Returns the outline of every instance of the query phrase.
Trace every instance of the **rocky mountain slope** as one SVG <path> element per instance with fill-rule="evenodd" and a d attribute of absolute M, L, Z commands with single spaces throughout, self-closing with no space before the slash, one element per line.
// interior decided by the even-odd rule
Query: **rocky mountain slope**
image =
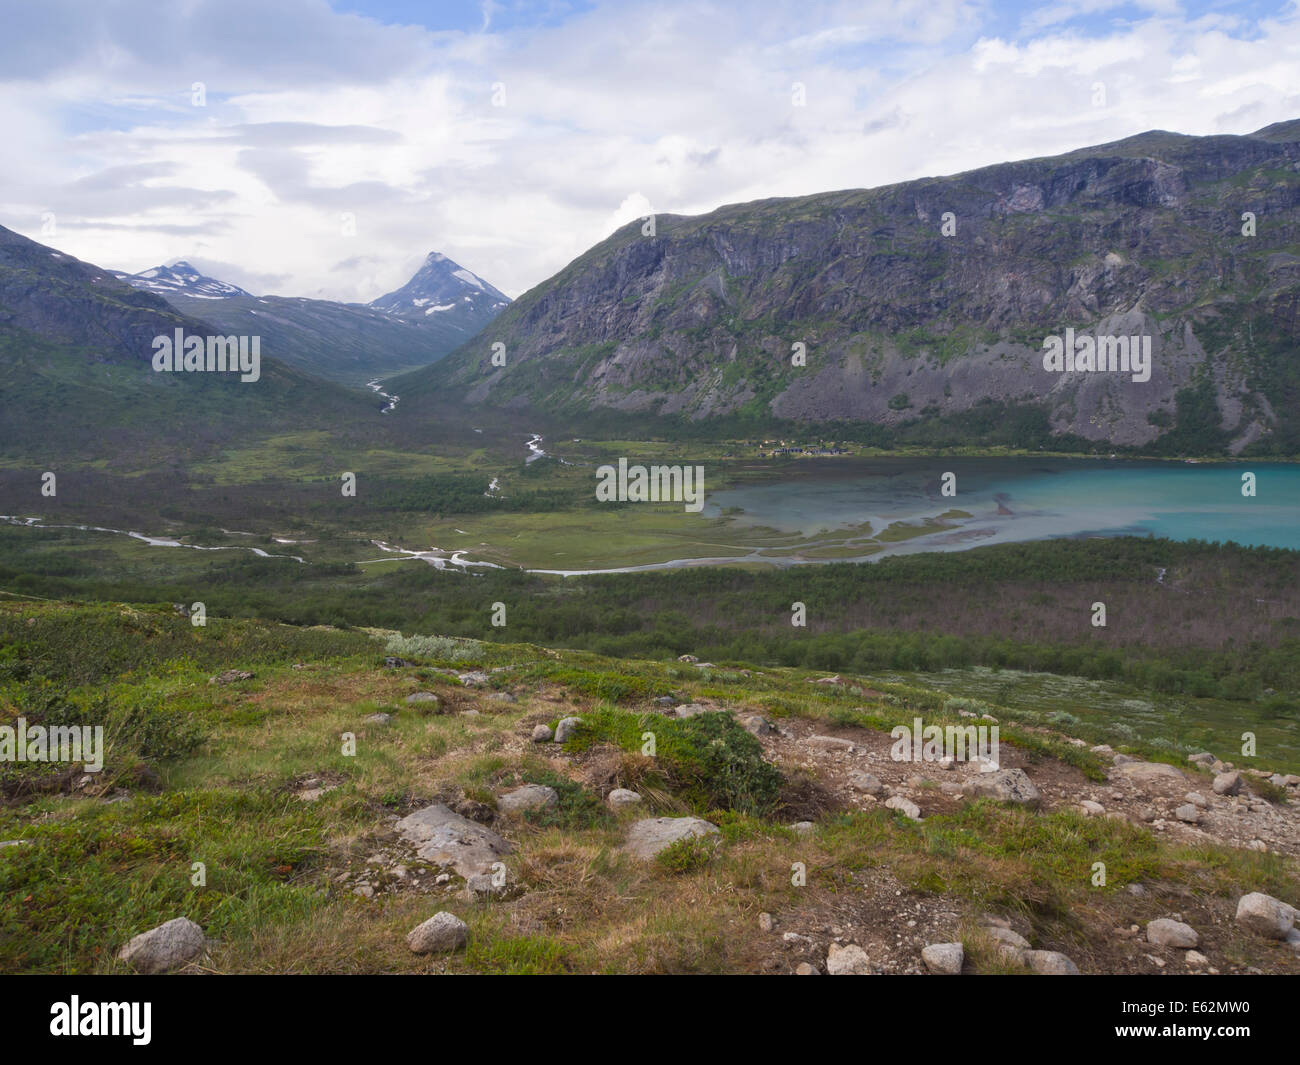
<path fill-rule="evenodd" d="M 1158 131 L 1071 153 L 883 187 L 733 205 L 696 217 L 659 215 L 649 236 L 644 222 L 630 223 L 511 305 L 479 335 L 436 368 L 406 378 L 400 390 L 413 401 L 447 390 L 471 403 L 575 413 L 648 413 L 704 422 L 730 417 L 914 428 L 915 443 L 946 420 L 1025 411 L 1062 440 L 1174 450 L 1300 450 L 1300 367 L 1293 355 L 1300 336 L 1300 120 L 1241 136 L 1192 137 Z M 1150 336 L 1154 363 L 1147 382 L 1114 372 L 1049 372 L 1043 368 L 1043 341 L 1070 328 L 1077 333 Z M 508 352 L 504 367 L 491 363 L 491 345 L 499 340 Z M 806 349 L 806 366 L 794 365 L 797 344 Z"/>

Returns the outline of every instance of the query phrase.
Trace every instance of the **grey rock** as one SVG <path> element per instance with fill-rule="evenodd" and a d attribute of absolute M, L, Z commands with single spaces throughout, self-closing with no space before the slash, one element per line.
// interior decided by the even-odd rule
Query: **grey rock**
<path fill-rule="evenodd" d="M 434 693 L 426 691 L 418 691 L 407 696 L 405 701 L 409 704 L 431 704 L 436 706 L 440 701 L 439 697 Z"/>
<path fill-rule="evenodd" d="M 409 843 L 415 846 L 419 857 L 435 865 L 451 866 L 463 877 L 489 872 L 493 864 L 512 851 L 511 844 L 491 830 L 456 813 L 443 804 L 434 803 L 403 818 L 395 826 L 399 834 Z"/>
<path fill-rule="evenodd" d="M 127 963 L 140 972 L 148 974 L 163 973 L 182 966 L 200 957 L 206 948 L 206 939 L 202 927 L 185 917 L 174 919 L 134 937 L 119 951 L 118 959 Z"/>
<path fill-rule="evenodd" d="M 880 795 L 884 789 L 880 780 L 872 774 L 861 770 L 852 770 L 847 777 L 850 786 L 856 790 L 873 795 Z"/>
<path fill-rule="evenodd" d="M 461 684 L 468 687 L 477 687 L 489 684 L 491 679 L 490 674 L 482 671 L 472 671 L 458 675 L 458 679 Z"/>
<path fill-rule="evenodd" d="M 1213 784 L 1213 791 L 1219 795 L 1235 795 L 1240 792 L 1243 782 L 1241 773 L 1237 770 L 1216 775 Z"/>
<path fill-rule="evenodd" d="M 386 725 L 392 721 L 392 715 L 380 712 L 366 716 L 363 720 L 363 724 Z"/>
<path fill-rule="evenodd" d="M 562 744 L 568 741 L 573 735 L 577 728 L 582 722 L 581 717 L 570 717 L 562 718 L 556 726 L 554 736 L 554 742 Z"/>
<path fill-rule="evenodd" d="M 885 801 L 885 807 L 895 810 L 916 821 L 921 820 L 921 812 L 919 807 L 913 802 L 901 795 L 893 795 Z"/>
<path fill-rule="evenodd" d="M 703 713 L 714 712 L 715 708 L 698 703 L 680 704 L 675 709 L 675 713 L 678 718 L 687 718 L 696 716 Z"/>
<path fill-rule="evenodd" d="M 743 721 L 743 727 L 749 732 L 757 737 L 764 737 L 774 734 L 776 730 L 772 722 L 762 715 L 755 714 L 747 716 Z"/>
<path fill-rule="evenodd" d="M 1105 813 L 1105 809 L 1101 804 L 1091 800 L 1082 800 L 1079 805 L 1084 813 L 1088 816 L 1100 816 Z"/>
<path fill-rule="evenodd" d="M 637 821 L 629 829 L 623 849 L 637 860 L 649 860 L 663 850 L 680 840 L 699 837 L 720 836 L 719 828 L 698 817 L 660 817 Z"/>
<path fill-rule="evenodd" d="M 1192 804 L 1189 803 L 1178 806 L 1174 812 L 1176 818 L 1180 821 L 1191 824 L 1199 824 L 1202 819 L 1202 814 L 1199 808 Z"/>
<path fill-rule="evenodd" d="M 929 972 L 941 975 L 957 975 L 961 973 L 964 960 L 964 948 L 961 942 L 928 945 L 922 949 L 922 960 Z"/>
<path fill-rule="evenodd" d="M 548 786 L 533 784 L 527 784 L 500 795 L 497 799 L 498 809 L 505 813 L 518 813 L 558 805 L 558 795 L 555 789 Z"/>
<path fill-rule="evenodd" d="M 827 975 L 872 975 L 872 969 L 866 952 L 856 944 L 841 945 L 831 944 L 826 962 Z"/>
<path fill-rule="evenodd" d="M 1272 939 L 1285 940 L 1294 925 L 1297 913 L 1296 909 L 1290 905 L 1264 893 L 1255 892 L 1244 895 L 1239 901 L 1235 917 L 1238 923 L 1254 932 Z"/>
<path fill-rule="evenodd" d="M 1022 769 L 1014 768 L 972 778 L 963 785 L 963 795 L 974 798 L 986 798 L 1025 805 L 1034 806 L 1040 802 L 1040 794 L 1028 776 Z"/>
<path fill-rule="evenodd" d="M 1161 918 L 1151 921 L 1146 928 L 1147 941 L 1153 945 L 1184 949 L 1191 949 L 1199 945 L 1199 934 L 1190 926 L 1185 923 L 1166 918 Z"/>
<path fill-rule="evenodd" d="M 1184 775 L 1178 768 L 1164 763 L 1142 762 L 1128 762 L 1115 767 L 1113 773 L 1136 783 L 1148 783 L 1164 779 L 1185 781 Z"/>
<path fill-rule="evenodd" d="M 409 948 L 416 954 L 443 953 L 452 952 L 464 946 L 468 939 L 468 928 L 464 921 L 448 911 L 441 911 L 410 931 L 406 937 Z"/>
<path fill-rule="evenodd" d="M 1037 950 L 1026 950 L 1024 954 L 1024 961 L 1034 973 L 1041 975 L 1078 975 L 1080 971 L 1072 960 L 1063 953 L 1053 951 Z"/>
<path fill-rule="evenodd" d="M 531 736 L 531 742 L 535 743 L 550 742 L 554 736 L 554 732 L 551 727 L 545 724 L 540 724 L 534 727 Z"/>
<path fill-rule="evenodd" d="M 608 805 L 614 809 L 619 809 L 637 805 L 643 801 L 642 796 L 633 790 L 622 788 L 618 788 L 610 791 L 606 799 Z"/>
<path fill-rule="evenodd" d="M 821 975 L 820 971 L 813 964 L 806 962 L 802 962 L 795 968 L 795 975 Z"/>

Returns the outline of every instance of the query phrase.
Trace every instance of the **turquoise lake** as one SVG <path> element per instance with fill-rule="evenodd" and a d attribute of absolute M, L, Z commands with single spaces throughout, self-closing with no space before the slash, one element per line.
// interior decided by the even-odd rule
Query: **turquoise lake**
<path fill-rule="evenodd" d="M 1095 460 L 893 458 L 880 460 L 810 461 L 780 480 L 710 493 L 704 514 L 715 517 L 730 509 L 736 521 L 816 538 L 820 534 L 837 534 L 868 521 L 876 534 L 895 522 L 916 524 L 954 510 L 966 511 L 970 518 L 947 519 L 954 527 L 889 545 L 886 554 L 965 549 L 986 544 L 1062 537 L 1148 535 L 1179 540 L 1197 539 L 1300 549 L 1300 465 L 1273 463 L 1126 462 Z M 956 495 L 941 496 L 942 474 L 956 474 Z M 1243 496 L 1243 473 L 1255 474 L 1255 496 Z"/>

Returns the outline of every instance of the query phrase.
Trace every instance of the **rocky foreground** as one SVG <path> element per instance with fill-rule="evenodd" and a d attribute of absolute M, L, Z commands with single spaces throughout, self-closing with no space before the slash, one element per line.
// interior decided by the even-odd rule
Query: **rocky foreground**
<path fill-rule="evenodd" d="M 0 896 L 11 936 L 0 960 L 7 971 L 276 972 L 730 972 L 830 974 L 1300 973 L 1300 776 L 1195 750 L 1163 762 L 1152 752 L 1065 735 L 1024 713 L 876 680 L 696 663 L 628 663 L 581 653 L 443 641 L 430 656 L 385 654 L 371 636 L 322 634 L 319 658 L 232 662 L 216 673 L 186 661 L 110 683 L 165 689 L 162 702 L 204 730 L 187 752 L 150 761 L 121 733 L 101 773 L 3 779 L 8 802 L 0 813 Z M 891 727 L 925 722 L 1001 727 L 999 757 L 901 761 Z"/>

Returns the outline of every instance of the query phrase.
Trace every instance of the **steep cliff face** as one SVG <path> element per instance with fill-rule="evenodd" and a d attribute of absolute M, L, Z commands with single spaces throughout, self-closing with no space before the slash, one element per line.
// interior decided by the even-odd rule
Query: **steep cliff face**
<path fill-rule="evenodd" d="M 625 227 L 507 308 L 479 335 L 438 366 L 407 378 L 403 392 L 415 398 L 437 391 L 478 403 L 572 413 L 627 411 L 705 420 L 726 416 L 903 426 L 929 420 L 936 425 L 992 402 L 1039 411 L 1053 433 L 1123 445 L 1149 445 L 1167 432 L 1200 437 L 1208 448 L 1296 449 L 1300 374 L 1293 354 L 1300 331 L 1300 121 L 1242 136 L 1193 137 L 1157 132 L 1073 153 L 881 188 L 733 205 L 699 217 L 657 216 L 651 236 L 640 221 Z M 1078 333 L 1148 337 L 1153 361 L 1148 381 L 1116 372 L 1049 372 L 1042 367 L 1045 336 Z M 496 342 L 505 344 L 505 366 L 493 364 Z"/>

